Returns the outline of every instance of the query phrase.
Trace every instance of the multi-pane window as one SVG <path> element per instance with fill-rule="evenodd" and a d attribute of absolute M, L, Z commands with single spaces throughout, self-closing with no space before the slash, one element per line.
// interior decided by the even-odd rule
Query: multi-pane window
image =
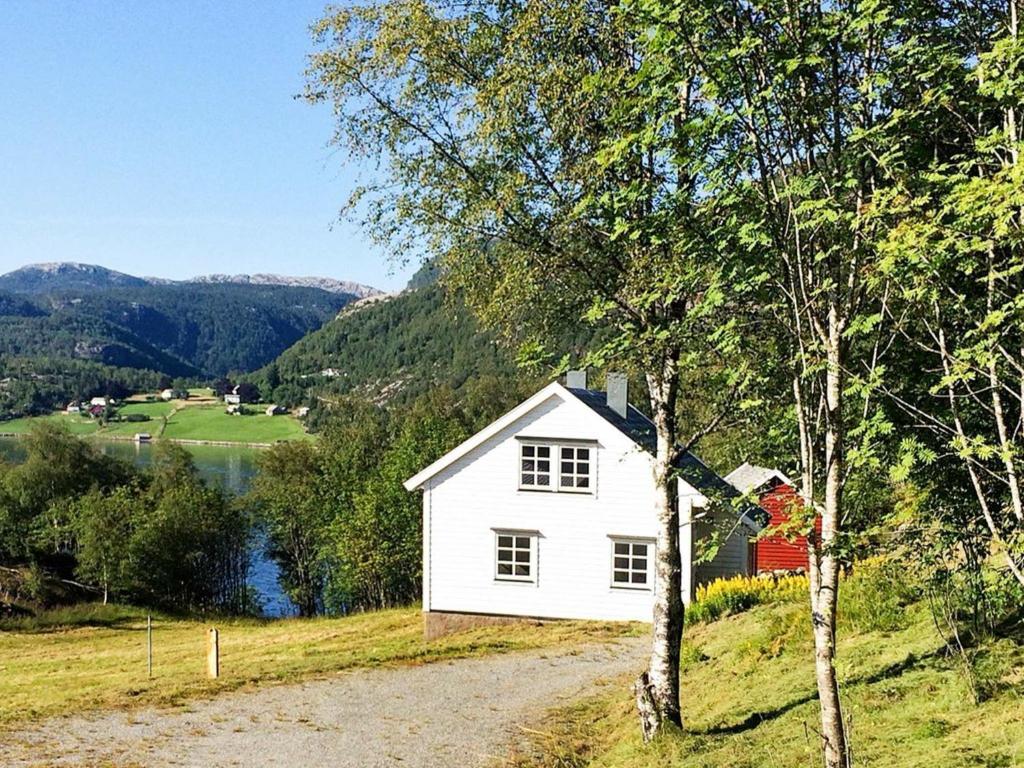
<path fill-rule="evenodd" d="M 560 451 L 559 490 L 579 492 L 590 492 L 591 482 L 591 448 L 585 447 L 561 446 Z"/>
<path fill-rule="evenodd" d="M 499 580 L 535 581 L 535 569 L 536 565 L 535 548 L 536 536 L 513 532 L 497 532 L 496 537 L 496 566 L 495 577 Z"/>
<path fill-rule="evenodd" d="M 520 462 L 520 487 L 542 490 L 552 490 L 551 477 L 551 463 L 552 445 L 522 444 Z"/>
<path fill-rule="evenodd" d="M 652 584 L 651 571 L 652 558 L 654 546 L 652 542 L 629 540 L 612 540 L 612 587 L 618 587 L 640 589 L 650 589 Z"/>
<path fill-rule="evenodd" d="M 593 445 L 582 446 L 551 443 L 539 443 L 522 442 L 520 448 L 519 487 L 526 490 L 537 490 L 554 492 L 594 493 L 594 467 L 595 449 Z"/>

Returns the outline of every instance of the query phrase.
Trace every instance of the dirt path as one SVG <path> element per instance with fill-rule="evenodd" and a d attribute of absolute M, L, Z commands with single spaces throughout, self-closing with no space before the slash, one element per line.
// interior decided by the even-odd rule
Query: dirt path
<path fill-rule="evenodd" d="M 187 712 L 145 710 L 49 720 L 33 728 L 0 737 L 0 764 L 6 766 L 68 765 L 161 766 L 403 766 L 411 768 L 485 766 L 494 756 L 504 754 L 519 727 L 547 708 L 582 695 L 609 678 L 641 667 L 649 641 L 632 637 L 613 644 L 588 646 L 574 651 L 536 651 L 429 664 L 418 667 L 353 672 L 305 684 L 273 686 L 253 692 L 234 693 L 194 704 Z"/>

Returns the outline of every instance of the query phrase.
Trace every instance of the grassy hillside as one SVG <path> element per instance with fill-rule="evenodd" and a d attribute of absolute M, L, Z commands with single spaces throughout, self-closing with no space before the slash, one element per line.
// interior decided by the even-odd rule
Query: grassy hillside
<path fill-rule="evenodd" d="M 32 620 L 0 622 L 0 727 L 37 718 L 87 709 L 178 703 L 247 685 L 306 679 L 356 667 L 424 663 L 443 659 L 608 639 L 639 630 L 624 624 L 571 622 L 493 627 L 464 632 L 428 643 L 422 638 L 422 616 L 418 608 L 399 609 L 332 619 L 301 619 L 270 621 L 217 619 L 212 623 L 220 629 L 221 677 L 211 682 L 204 675 L 206 633 L 210 623 L 157 616 L 154 621 L 154 678 L 147 678 L 145 612 L 112 606 L 85 606 L 66 612 L 55 611 Z"/>
<path fill-rule="evenodd" d="M 599 768 L 803 768 L 820 764 L 814 744 L 817 712 L 809 625 L 801 603 L 760 607 L 743 614 L 687 628 L 682 677 L 682 698 L 686 732 L 666 734 L 648 747 L 641 740 L 628 679 L 611 680 L 603 693 L 569 708 L 553 712 L 528 745 L 510 759 L 517 768 Z M 883 768 L 952 768 L 956 766 L 1024 766 L 1024 646 L 1008 637 L 983 648 L 980 656 L 991 698 L 976 706 L 954 659 L 949 657 L 924 604 L 915 604 L 898 613 L 846 600 L 838 663 L 844 689 L 846 715 L 850 719 L 855 765 Z"/>

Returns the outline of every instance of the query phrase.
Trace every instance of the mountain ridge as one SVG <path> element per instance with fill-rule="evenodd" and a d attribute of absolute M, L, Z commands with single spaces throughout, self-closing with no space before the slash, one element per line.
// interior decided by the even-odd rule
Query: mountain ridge
<path fill-rule="evenodd" d="M 65 262 L 44 262 L 28 264 L 0 275 L 0 290 L 21 294 L 33 294 L 72 290 L 105 290 L 110 288 L 202 284 L 219 284 L 316 288 L 330 293 L 351 295 L 359 299 L 381 295 L 385 292 L 372 286 L 352 281 L 320 276 L 293 276 L 271 273 L 211 274 L 182 279 L 177 279 L 137 276 L 95 264 L 69 261 Z"/>

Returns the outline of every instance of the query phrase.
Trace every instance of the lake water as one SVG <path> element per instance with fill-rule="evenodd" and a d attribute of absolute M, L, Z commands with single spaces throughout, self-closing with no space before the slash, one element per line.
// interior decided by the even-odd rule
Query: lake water
<path fill-rule="evenodd" d="M 239 447 L 184 445 L 193 458 L 198 471 L 206 481 L 236 495 L 247 493 L 256 470 L 256 457 L 259 449 Z M 279 587 L 277 579 L 278 571 L 276 564 L 264 554 L 262 541 L 258 540 L 253 554 L 249 582 L 257 594 L 267 616 L 286 616 L 295 614 L 295 607 Z M 105 454 L 130 461 L 141 468 L 152 462 L 153 445 L 121 441 L 95 441 L 95 445 Z M 24 449 L 17 438 L 0 438 L 0 458 L 16 462 L 24 459 Z"/>

